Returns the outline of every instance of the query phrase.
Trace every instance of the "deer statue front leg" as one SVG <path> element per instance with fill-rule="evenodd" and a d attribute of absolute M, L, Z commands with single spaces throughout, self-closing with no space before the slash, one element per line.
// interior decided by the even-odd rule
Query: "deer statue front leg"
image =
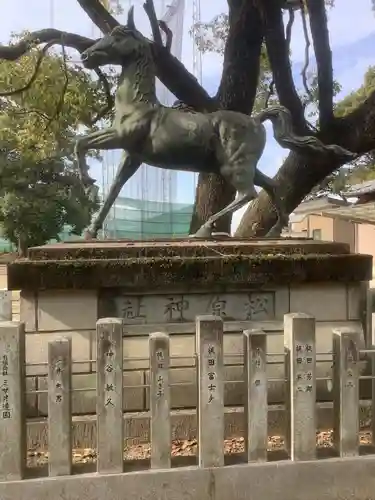
<path fill-rule="evenodd" d="M 93 132 L 84 136 L 77 138 L 75 143 L 74 152 L 77 161 L 80 178 L 85 187 L 94 183 L 93 179 L 88 174 L 89 168 L 86 161 L 86 153 L 91 149 L 100 149 L 105 150 L 122 149 L 121 139 L 117 131 L 113 126 L 109 128 Z"/>
<path fill-rule="evenodd" d="M 132 159 L 130 155 L 126 152 L 124 152 L 115 177 L 112 183 L 108 194 L 104 202 L 95 218 L 91 223 L 85 234 L 86 239 L 96 238 L 98 231 L 102 228 L 104 221 L 117 198 L 122 188 L 125 184 L 133 175 L 137 171 L 140 166 L 140 162 Z"/>
<path fill-rule="evenodd" d="M 122 149 L 122 140 L 114 126 L 103 130 L 96 131 L 85 136 L 79 137 L 76 141 L 74 150 L 77 161 L 80 178 L 84 188 L 87 194 L 92 196 L 94 180 L 89 176 L 88 172 L 89 168 L 86 161 L 86 154 L 91 149 L 107 150 Z M 96 218 L 91 223 L 85 235 L 87 239 L 95 238 L 118 195 L 126 181 L 130 178 L 139 167 L 140 163 L 132 159 L 127 152 L 120 165 L 108 195 Z"/>

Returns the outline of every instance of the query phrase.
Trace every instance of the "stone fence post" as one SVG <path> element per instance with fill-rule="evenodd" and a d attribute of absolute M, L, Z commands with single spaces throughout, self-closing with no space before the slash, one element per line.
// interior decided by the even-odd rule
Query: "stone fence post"
<path fill-rule="evenodd" d="M 70 338 L 61 338 L 49 342 L 48 347 L 48 438 L 49 458 L 48 463 L 50 476 L 70 475 L 72 467 L 72 384 L 72 351 Z"/>
<path fill-rule="evenodd" d="M 358 346 L 358 333 L 348 328 L 342 328 L 333 330 L 333 352 L 334 358 L 333 381 L 334 435 L 334 442 L 336 450 L 340 457 L 356 456 L 359 452 L 359 368 L 358 363 L 359 359 Z"/>
<path fill-rule="evenodd" d="M 170 408 L 171 404 L 170 397 L 169 377 L 170 361 L 170 352 L 169 337 L 167 333 L 157 332 L 149 335 L 150 375 L 150 411 L 151 415 L 150 420 L 151 446 L 151 468 L 157 468 L 161 469 L 170 468 L 171 464 L 171 425 Z"/>
<path fill-rule="evenodd" d="M 316 353 L 315 320 L 312 316 L 302 313 L 292 313 L 284 315 L 284 344 L 285 348 L 286 392 L 287 425 L 286 436 L 287 449 L 292 460 L 312 460 L 316 458 Z"/>
<path fill-rule="evenodd" d="M 124 445 L 123 432 L 123 340 L 122 336 L 123 328 L 123 320 L 119 318 L 104 318 L 97 321 L 97 437 L 98 449 L 97 472 L 102 473 L 118 473 L 123 472 L 123 449 Z"/>
<path fill-rule="evenodd" d="M 244 356 L 245 400 L 244 404 L 245 426 L 245 450 L 248 461 L 267 461 L 268 434 L 268 412 L 267 389 L 267 376 L 266 372 L 267 356 L 267 334 L 262 330 L 248 330 L 243 332 L 244 350 Z"/>
<path fill-rule="evenodd" d="M 223 351 L 223 321 L 220 317 L 207 315 L 208 316 L 196 316 L 196 341 L 198 364 L 198 371 L 197 375 L 198 387 L 198 461 L 200 467 L 218 467 L 224 465 L 224 374 Z"/>
<path fill-rule="evenodd" d="M 26 378 L 25 373 L 25 328 L 23 323 L 6 321 L 0 323 L 0 446 L 0 481 L 23 479 L 26 463 L 26 426 L 25 403 Z"/>

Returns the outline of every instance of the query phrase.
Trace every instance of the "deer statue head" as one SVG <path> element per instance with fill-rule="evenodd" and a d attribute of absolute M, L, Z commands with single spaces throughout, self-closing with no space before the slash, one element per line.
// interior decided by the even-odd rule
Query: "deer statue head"
<path fill-rule="evenodd" d="M 149 42 L 136 28 L 134 20 L 134 9 L 132 6 L 128 13 L 127 25 L 121 26 L 117 26 L 112 30 L 110 34 L 106 35 L 82 53 L 81 58 L 83 64 L 87 69 L 92 69 L 107 65 L 118 65 L 125 66 L 136 58 L 144 55 L 151 56 Z"/>

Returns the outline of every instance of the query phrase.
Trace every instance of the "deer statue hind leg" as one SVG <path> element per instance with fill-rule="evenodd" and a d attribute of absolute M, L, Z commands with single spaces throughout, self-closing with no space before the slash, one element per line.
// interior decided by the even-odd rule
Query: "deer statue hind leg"
<path fill-rule="evenodd" d="M 238 189 L 236 199 L 223 209 L 208 219 L 198 230 L 192 237 L 197 237 L 208 238 L 212 236 L 214 223 L 223 216 L 229 213 L 233 213 L 247 203 L 257 198 L 257 193 L 254 187 L 254 184 L 264 189 L 270 198 L 276 209 L 278 219 L 274 225 L 266 235 L 267 238 L 275 238 L 280 237 L 283 228 L 288 224 L 289 218 L 281 198 L 278 193 L 276 187 L 275 182 L 256 168 L 252 162 L 247 165 L 236 165 L 232 167 L 228 167 L 225 171 L 237 174 L 244 174 L 232 179 L 232 185 Z M 245 178 L 249 186 L 247 189 L 244 190 Z M 250 180 L 254 172 L 254 183 Z"/>
<path fill-rule="evenodd" d="M 238 193 L 234 201 L 233 201 L 223 209 L 218 212 L 209 218 L 198 230 L 194 235 L 191 235 L 191 237 L 198 238 L 208 238 L 212 237 L 213 230 L 215 222 L 223 216 L 234 212 L 241 208 L 256 197 L 252 191 L 242 193 Z"/>
<path fill-rule="evenodd" d="M 257 198 L 258 194 L 255 189 L 254 184 L 264 189 L 268 194 L 276 209 L 278 220 L 267 234 L 269 238 L 279 237 L 283 228 L 288 222 L 288 215 L 285 209 L 283 201 L 279 195 L 274 181 L 258 170 L 257 165 L 265 146 L 266 140 L 266 134 L 264 126 L 256 123 L 250 118 L 246 118 L 246 122 L 240 121 L 229 126 L 225 119 L 219 126 L 220 144 L 217 149 L 218 158 L 221 164 L 220 173 L 235 187 L 237 194 L 236 199 L 221 211 L 211 217 L 197 232 L 194 236 L 208 237 L 212 235 L 212 230 L 214 222 L 225 214 L 232 213 L 251 201 Z"/>
<path fill-rule="evenodd" d="M 253 179 L 255 166 L 254 168 L 253 162 L 249 161 L 245 163 L 236 161 L 236 163 L 224 165 L 221 169 L 222 174 L 235 188 L 237 193 L 235 200 L 218 212 L 210 217 L 198 230 L 192 237 L 203 237 L 207 238 L 212 236 L 214 224 L 217 220 L 226 215 L 233 213 L 257 197 L 257 193 L 254 187 Z M 237 156 L 232 155 L 233 158 L 237 159 Z"/>
<path fill-rule="evenodd" d="M 267 238 L 276 238 L 280 237 L 283 228 L 287 226 L 289 222 L 289 217 L 281 197 L 279 196 L 275 182 L 275 181 L 257 169 L 256 168 L 255 175 L 255 184 L 264 189 L 270 198 L 275 208 L 277 215 L 278 219 L 266 235 Z"/>
<path fill-rule="evenodd" d="M 233 213 L 257 197 L 257 193 L 254 186 L 254 179 L 257 162 L 263 150 L 265 142 L 265 131 L 263 126 L 258 126 L 254 132 L 253 122 L 247 117 L 236 116 L 236 121 L 232 115 L 219 115 L 216 119 L 215 129 L 218 135 L 218 140 L 216 144 L 216 155 L 219 166 L 219 172 L 236 190 L 236 198 L 227 206 L 209 218 L 198 230 L 192 237 L 197 237 L 208 238 L 212 236 L 214 224 L 217 220 L 225 215 Z"/>

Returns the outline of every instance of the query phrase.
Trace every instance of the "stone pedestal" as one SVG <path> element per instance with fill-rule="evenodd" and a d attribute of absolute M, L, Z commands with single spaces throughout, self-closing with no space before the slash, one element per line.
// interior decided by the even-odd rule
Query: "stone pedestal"
<path fill-rule="evenodd" d="M 73 388 L 95 388 L 96 358 L 95 324 L 99 318 L 116 317 L 123 319 L 124 390 L 123 401 L 125 411 L 143 411 L 149 409 L 149 390 L 141 385 L 150 383 L 148 367 L 149 351 L 148 335 L 153 332 L 165 332 L 170 335 L 171 383 L 170 408 L 196 407 L 197 394 L 195 362 L 195 318 L 201 315 L 214 315 L 223 318 L 224 340 L 224 379 L 239 382 L 224 384 L 224 403 L 227 407 L 244 404 L 243 367 L 243 330 L 261 329 L 267 336 L 267 355 L 268 402 L 273 403 L 285 402 L 283 355 L 284 351 L 283 318 L 285 313 L 305 313 L 316 319 L 317 378 L 332 376 L 332 356 L 321 354 L 332 352 L 332 329 L 348 328 L 358 332 L 360 342 L 364 345 L 364 322 L 361 296 L 364 283 L 371 279 L 372 256 L 351 254 L 347 244 L 296 239 L 264 240 L 247 240 L 229 239 L 213 241 L 187 239 L 182 240 L 129 242 L 123 241 L 71 242 L 30 249 L 28 258 L 14 261 L 8 265 L 8 289 L 21 291 L 20 316 L 26 327 L 26 350 L 29 385 L 46 388 L 46 364 L 48 357 L 48 342 L 60 336 L 72 337 Z M 95 391 L 73 393 L 72 408 L 73 414 L 95 413 Z M 317 380 L 317 400 L 332 401 L 332 381 Z M 34 403 L 40 416 L 47 413 L 47 398 L 42 393 Z"/>

